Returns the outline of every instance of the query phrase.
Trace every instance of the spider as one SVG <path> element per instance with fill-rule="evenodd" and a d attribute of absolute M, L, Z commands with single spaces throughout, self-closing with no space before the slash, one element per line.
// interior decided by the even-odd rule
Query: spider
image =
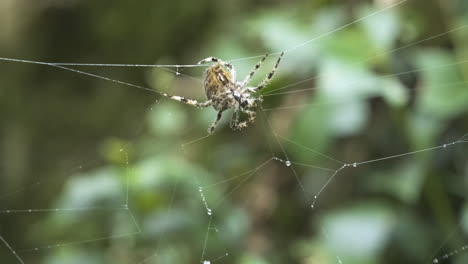
<path fill-rule="evenodd" d="M 171 99 L 182 102 L 189 105 L 203 108 L 211 106 L 218 111 L 217 116 L 215 120 L 208 129 L 208 133 L 212 134 L 217 126 L 222 116 L 223 112 L 229 109 L 233 109 L 233 114 L 230 123 L 231 130 L 240 130 L 249 126 L 256 120 L 256 108 L 258 104 L 262 102 L 262 97 L 258 92 L 264 88 L 272 79 L 284 54 L 282 51 L 273 69 L 258 86 L 254 87 L 247 86 L 253 76 L 268 56 L 268 54 L 264 55 L 242 82 L 236 79 L 236 71 L 232 65 L 215 57 L 209 57 L 202 60 L 197 64 L 214 62 L 206 71 L 204 77 L 204 88 L 206 96 L 208 100 L 204 102 L 199 102 L 195 100 L 187 99 L 181 96 L 173 96 L 163 93 L 162 95 Z M 246 119 L 241 121 L 241 115 L 246 116 Z"/>

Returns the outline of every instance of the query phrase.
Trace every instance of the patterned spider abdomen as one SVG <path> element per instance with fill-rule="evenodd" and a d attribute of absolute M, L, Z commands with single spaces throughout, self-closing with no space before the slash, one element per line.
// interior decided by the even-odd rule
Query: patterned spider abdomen
<path fill-rule="evenodd" d="M 225 106 L 225 102 L 223 102 L 226 97 L 231 91 L 227 89 L 232 89 L 232 80 L 231 74 L 220 65 L 219 64 L 215 64 L 208 68 L 205 74 L 204 87 L 207 98 L 213 102 L 213 106 L 216 110 L 220 110 Z"/>

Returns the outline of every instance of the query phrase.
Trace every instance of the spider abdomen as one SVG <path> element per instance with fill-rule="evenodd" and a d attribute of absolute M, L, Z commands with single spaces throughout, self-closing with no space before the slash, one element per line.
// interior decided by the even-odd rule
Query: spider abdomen
<path fill-rule="evenodd" d="M 225 97 L 228 92 L 228 89 L 231 89 L 232 83 L 231 74 L 219 65 L 213 65 L 206 70 L 204 83 L 205 91 L 207 98 L 213 101 L 213 105 L 216 110 L 221 110 L 216 108 L 221 107 L 220 102 L 218 102 L 221 98 Z"/>

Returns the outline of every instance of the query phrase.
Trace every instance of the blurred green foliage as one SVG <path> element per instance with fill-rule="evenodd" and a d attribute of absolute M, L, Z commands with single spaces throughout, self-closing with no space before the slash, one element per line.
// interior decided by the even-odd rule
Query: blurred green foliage
<path fill-rule="evenodd" d="M 419 150 L 455 141 L 468 131 L 468 26 L 468 2 L 461 0 L 411 0 L 376 15 L 371 14 L 398 2 L 391 0 L 359 1 L 168 1 L 2 0 L 0 4 L 0 56 L 54 62 L 169 64 L 193 64 L 205 57 L 214 56 L 227 60 L 295 48 L 286 53 L 273 82 L 264 91 L 264 102 L 254 125 L 243 131 L 230 131 L 227 114 L 213 136 L 205 138 L 207 128 L 217 114 L 213 109 L 197 109 L 162 98 L 158 94 L 46 66 L 1 61 L 0 119 L 0 234 L 26 263 L 195 263 L 199 262 L 252 264 L 275 263 L 325 264 L 430 263 L 436 256 L 445 263 L 468 263 L 468 202 L 468 164 L 466 143 L 348 168 L 341 170 L 319 196 L 312 210 L 310 197 L 320 192 L 340 164 L 324 155 L 343 162 L 366 161 Z M 202 68 L 179 68 L 181 75 L 159 68 L 82 67 L 78 69 L 173 94 L 203 100 Z M 257 59 L 233 60 L 240 79 L 248 73 Z M 18 263 L 10 249 L 0 242 L 0 263 Z M 270 57 L 251 83 L 259 83 L 273 66 L 276 56 Z M 294 160 L 293 170 L 271 157 Z M 446 260 L 439 257 L 459 250 Z M 23 213 L 6 213 L 16 209 L 26 209 Z M 346 28 L 339 28 L 361 18 Z M 210 218 L 207 206 L 214 211 Z M 333 169 L 319 170 L 310 166 Z"/>

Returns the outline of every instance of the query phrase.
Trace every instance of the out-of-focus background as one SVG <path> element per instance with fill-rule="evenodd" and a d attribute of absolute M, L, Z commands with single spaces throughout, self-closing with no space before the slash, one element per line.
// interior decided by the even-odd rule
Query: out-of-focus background
<path fill-rule="evenodd" d="M 231 131 L 227 113 L 213 136 L 205 138 L 207 129 L 217 114 L 213 109 L 198 109 L 159 97 L 156 93 L 44 65 L 0 60 L 0 263 L 116 263 L 229 263 L 248 264 L 281 263 L 323 264 L 420 263 L 468 263 L 468 146 L 461 138 L 468 130 L 468 1 L 459 0 L 409 0 L 397 5 L 397 0 L 351 1 L 187 1 L 0 0 L 0 57 L 52 62 L 154 64 L 192 64 L 212 55 L 232 62 L 242 80 L 260 58 L 247 58 L 288 49 L 272 83 L 263 91 L 264 101 L 254 125 L 242 131 Z M 142 86 L 153 90 L 203 100 L 202 79 L 204 68 L 69 67 Z M 259 83 L 273 66 L 278 54 L 269 57 L 251 83 Z M 326 186 L 327 182 L 343 164 L 384 158 L 388 159 L 345 167 Z M 436 146 L 440 148 L 415 153 Z"/>

